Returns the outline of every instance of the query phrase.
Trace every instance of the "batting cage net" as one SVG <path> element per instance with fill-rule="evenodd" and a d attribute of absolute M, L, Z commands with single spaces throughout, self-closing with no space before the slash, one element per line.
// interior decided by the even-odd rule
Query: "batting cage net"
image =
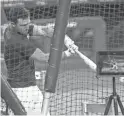
<path fill-rule="evenodd" d="M 3 34 L 1 38 L 1 71 L 7 78 L 8 76 L 8 81 L 12 87 L 13 91 L 15 92 L 27 111 L 31 111 L 35 109 L 40 111 L 42 104 L 43 96 L 41 91 L 45 90 L 43 86 L 46 72 L 47 64 L 47 55 L 37 49 L 38 53 L 34 55 L 39 56 L 42 61 L 41 62 L 29 60 L 29 57 L 33 54 L 36 49 L 33 45 L 31 45 L 26 41 L 24 42 L 20 40 L 20 43 L 15 39 L 23 37 L 18 32 L 19 36 L 15 35 L 13 28 L 10 25 L 10 20 L 14 18 L 14 16 L 10 15 L 10 8 L 17 7 L 16 15 L 18 13 L 17 17 L 21 17 L 18 8 L 23 6 L 29 10 L 30 14 L 31 23 L 41 25 L 43 30 L 46 30 L 54 26 L 57 11 L 58 1 L 59 0 L 2 0 L 1 4 L 6 16 L 8 22 L 4 23 L 2 26 L 2 31 L 7 33 Z M 96 52 L 100 50 L 109 50 L 124 51 L 124 0 L 72 0 L 71 5 L 69 19 L 66 33 L 75 43 L 79 48 L 82 53 L 95 62 L 96 62 Z M 50 109 L 50 115 L 80 115 L 88 113 L 95 114 L 103 114 L 107 99 L 112 93 L 112 77 L 96 77 L 96 73 L 86 65 L 84 61 L 77 55 L 75 55 L 68 58 L 63 59 L 61 62 L 59 74 L 56 87 L 56 91 L 53 95 L 51 93 L 49 111 Z M 124 106 L 124 77 L 120 77 L 116 79 L 116 85 L 117 91 Z M 49 54 L 50 48 L 50 39 L 45 36 L 43 42 L 39 41 L 44 47 L 45 52 Z M 5 104 L 4 99 L 2 99 L 1 111 L 7 113 L 9 108 Z M 35 76 L 38 87 L 31 87 L 34 83 L 34 77 L 32 77 L 35 71 Z M 68 48 L 64 47 L 64 51 Z M 14 80 L 16 83 L 12 84 Z M 17 88 L 18 85 L 21 88 Z M 110 114 L 112 113 L 110 110 Z"/>

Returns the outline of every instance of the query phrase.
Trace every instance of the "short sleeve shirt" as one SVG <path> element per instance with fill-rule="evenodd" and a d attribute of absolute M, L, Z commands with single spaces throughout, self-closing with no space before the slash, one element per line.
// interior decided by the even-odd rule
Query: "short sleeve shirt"
<path fill-rule="evenodd" d="M 5 40 L 5 46 L 4 57 L 8 73 L 8 81 L 11 86 L 11 87 L 15 88 L 19 88 L 31 86 L 36 85 L 35 74 L 35 69 L 34 62 L 30 57 L 34 52 L 36 50 L 35 46 L 31 43 L 27 37 L 27 36 L 22 35 L 19 33 L 13 31 L 13 27 L 12 29 L 11 26 L 7 26 L 9 27 L 5 30 L 4 36 Z"/>

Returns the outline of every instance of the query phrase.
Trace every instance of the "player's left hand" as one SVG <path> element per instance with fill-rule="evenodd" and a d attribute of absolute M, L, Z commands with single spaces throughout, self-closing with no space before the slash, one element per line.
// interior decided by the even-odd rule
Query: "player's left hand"
<path fill-rule="evenodd" d="M 66 56 L 69 57 L 75 54 L 76 54 L 77 49 L 78 51 L 78 45 L 77 47 L 74 43 L 73 45 L 69 46 L 67 50 L 65 52 Z"/>
<path fill-rule="evenodd" d="M 69 49 L 70 53 L 75 54 L 75 53 L 78 49 L 78 45 L 77 47 L 74 43 L 74 41 L 73 41 L 67 36 L 65 36 L 65 38 L 64 42 L 65 46 Z"/>

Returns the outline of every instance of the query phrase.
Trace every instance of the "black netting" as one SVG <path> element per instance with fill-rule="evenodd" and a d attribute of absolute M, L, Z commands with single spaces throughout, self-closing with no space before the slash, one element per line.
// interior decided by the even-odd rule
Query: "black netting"
<path fill-rule="evenodd" d="M 69 24 L 67 29 L 67 33 L 75 42 L 75 44 L 79 46 L 79 50 L 84 53 L 93 60 L 94 60 L 93 56 L 96 51 L 97 45 L 96 46 L 97 41 L 96 37 L 100 37 L 97 39 L 104 39 L 105 41 L 103 44 L 107 50 L 124 50 L 124 2 L 120 0 L 115 2 L 80 2 L 77 0 L 77 2 L 72 2 L 71 5 L 69 20 Z M 92 70 L 88 68 L 86 64 L 78 57 L 72 57 L 62 61 L 58 78 L 56 90 L 56 93 L 51 96 L 50 107 L 50 113 L 53 115 L 82 115 L 82 102 L 97 103 L 105 103 L 105 98 L 109 96 L 112 92 L 112 79 L 107 77 L 102 77 L 98 79 L 95 77 L 96 75 Z M 24 0 L 13 2 L 15 1 L 9 1 L 2 0 L 4 9 L 8 20 L 10 18 L 8 13 L 12 5 L 24 5 L 30 12 L 31 20 L 39 25 L 43 25 L 47 28 L 51 27 L 55 21 L 57 10 L 57 2 L 50 2 L 47 0 L 41 1 L 43 0 L 35 1 L 40 3 L 36 5 L 35 2 L 25 1 Z M 116 78 L 117 90 L 118 94 L 119 94 L 123 104 L 124 104 L 124 83 L 119 80 L 121 78 Z M 105 27 L 105 36 L 95 36 L 98 34 L 96 30 L 103 34 L 104 32 L 99 31 L 96 25 Z M 50 45 L 49 41 L 50 40 L 46 39 L 46 48 L 49 52 Z M 3 37 L 2 42 L 2 53 L 1 57 L 3 58 L 4 54 L 4 46 Z M 38 67 L 39 63 L 36 62 L 35 67 L 36 65 L 36 71 L 39 71 Z M 92 26 L 84 26 L 85 22 L 91 24 Z M 41 63 L 41 65 L 45 66 L 44 71 L 46 68 L 46 63 Z M 104 21 L 103 25 L 96 21 Z M 38 85 L 40 84 L 40 81 L 37 81 Z M 10 58 L 10 53 L 9 55 L 8 60 L 8 62 Z M 3 68 L 4 73 L 7 71 Z M 88 17 L 88 20 L 83 19 Z M 79 25 L 83 25 L 80 27 L 79 29 Z M 9 50 L 13 50 L 10 47 Z M 29 51 L 31 51 L 32 47 L 31 48 Z M 4 62 L 3 64 L 5 69 Z M 22 74 L 26 71 L 22 70 L 24 71 Z"/>

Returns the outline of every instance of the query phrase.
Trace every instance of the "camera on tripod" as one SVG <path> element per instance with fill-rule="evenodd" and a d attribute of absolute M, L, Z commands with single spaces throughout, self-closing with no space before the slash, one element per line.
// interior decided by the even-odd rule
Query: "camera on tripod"
<path fill-rule="evenodd" d="M 113 92 L 111 96 L 110 94 L 110 96 L 105 109 L 104 115 L 107 115 L 110 109 L 112 103 L 112 99 L 114 104 L 114 109 L 115 115 L 118 115 L 118 104 L 120 108 L 123 115 L 124 115 L 124 108 L 119 96 L 116 91 L 116 82 L 115 78 L 120 77 L 124 77 L 124 51 L 100 51 L 98 52 L 97 53 L 97 58 L 96 56 L 97 66 L 97 76 L 105 76 L 109 77 L 110 76 L 114 78 L 112 78 L 113 88 Z"/>

